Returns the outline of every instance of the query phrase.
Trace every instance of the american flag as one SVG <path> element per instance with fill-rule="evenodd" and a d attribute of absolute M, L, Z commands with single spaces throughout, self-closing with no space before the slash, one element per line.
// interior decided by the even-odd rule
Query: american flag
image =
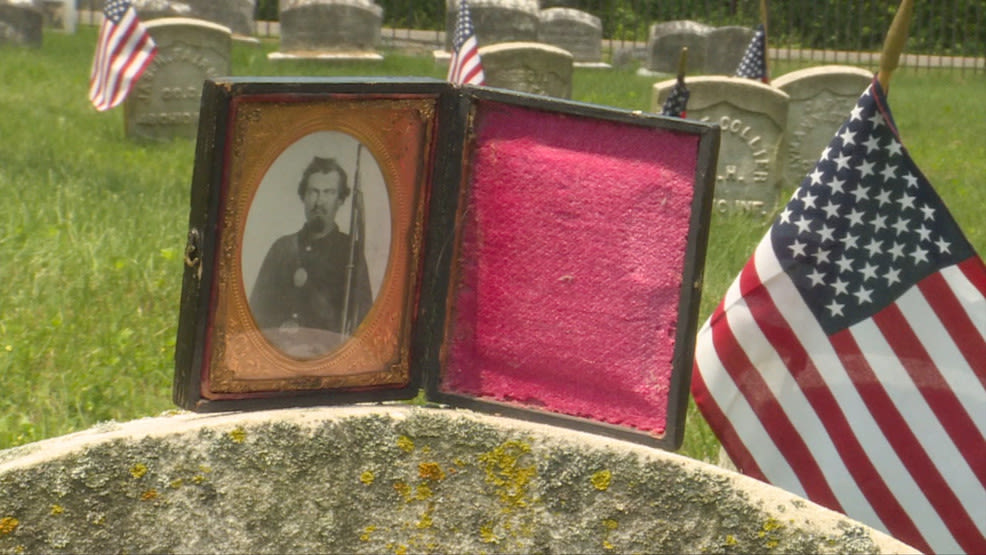
<path fill-rule="evenodd" d="M 453 43 L 453 50 L 447 80 L 455 84 L 462 84 L 483 85 L 485 80 L 484 74 L 474 30 L 467 2 L 466 0 L 460 0 Z"/>
<path fill-rule="evenodd" d="M 740 470 L 887 532 L 926 553 L 986 553 L 986 276 L 986 267 L 902 145 L 880 84 L 874 79 L 817 163 L 798 188 L 698 336 L 692 390 L 700 410 Z"/>
<path fill-rule="evenodd" d="M 123 101 L 140 76 L 153 59 L 157 51 L 155 43 L 139 20 L 136 11 L 127 0 L 107 0 L 104 9 L 104 17 L 92 66 L 90 81 L 89 98 L 98 110 L 103 111 L 115 107 Z"/>
<path fill-rule="evenodd" d="M 685 84 L 683 79 L 679 79 L 672 88 L 662 107 L 662 115 L 682 118 L 686 118 L 686 113 L 687 105 L 690 93 Z"/>
<path fill-rule="evenodd" d="M 760 24 L 756 27 L 754 35 L 746 50 L 736 71 L 736 76 L 746 78 L 759 80 L 765 83 L 769 83 L 769 78 L 767 68 L 765 26 Z"/>

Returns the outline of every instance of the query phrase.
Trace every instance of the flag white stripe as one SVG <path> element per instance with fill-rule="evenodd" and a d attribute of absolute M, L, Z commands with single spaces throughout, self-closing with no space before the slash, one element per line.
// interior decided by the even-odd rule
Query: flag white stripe
<path fill-rule="evenodd" d="M 986 301 L 978 289 L 974 286 L 957 266 L 950 266 L 940 272 L 953 291 L 966 313 L 981 336 L 986 338 Z"/>
<path fill-rule="evenodd" d="M 696 361 L 698 368 L 704 379 L 711 397 L 727 417 L 735 429 L 740 430 L 745 444 L 758 465 L 771 460 L 773 475 L 784 485 L 784 489 L 802 497 L 806 495 L 797 477 L 775 445 L 759 418 L 754 412 L 747 401 L 729 378 L 713 348 L 696 350 Z M 706 335 L 704 341 L 712 343 L 711 331 L 705 326 Z M 703 341 L 701 332 L 699 341 Z"/>
<path fill-rule="evenodd" d="M 146 58 L 146 54 L 139 53 L 136 49 L 142 38 L 143 34 L 135 32 L 130 32 L 126 38 L 126 41 L 123 46 L 124 51 L 132 53 L 124 57 L 116 57 L 111 66 L 112 70 L 111 74 L 115 76 L 117 80 L 112 86 L 111 104 L 115 105 L 119 103 L 129 90 L 129 86 L 133 78 L 133 68 L 140 67 Z M 137 62 L 138 58 L 140 61 L 139 65 Z M 128 9 L 128 13 L 132 11 Z"/>
<path fill-rule="evenodd" d="M 766 286 L 778 309 L 788 323 L 797 322 L 794 327 L 804 347 L 827 387 L 831 391 L 868 457 L 875 465 L 889 490 L 901 503 L 914 522 L 921 522 L 922 533 L 932 526 L 949 537 L 948 543 L 961 551 L 935 509 L 930 503 L 883 433 L 870 410 L 849 378 L 847 372 L 827 335 L 812 319 L 804 317 L 811 312 L 801 298 L 800 293 L 789 279 L 777 279 L 769 280 Z M 771 256 L 757 256 L 758 269 L 762 267 L 764 273 L 781 271 L 779 264 L 770 252 Z M 845 511 L 853 513 L 855 518 L 884 531 L 889 530 L 879 519 L 867 520 L 855 513 L 856 507 L 844 506 Z M 787 489 L 786 485 L 780 482 L 774 483 Z"/>
<path fill-rule="evenodd" d="M 964 359 L 958 347 L 940 320 L 919 289 L 913 288 L 898 299 L 897 303 L 905 317 L 940 372 L 940 374 L 952 390 L 962 406 L 981 434 L 986 435 L 986 390 L 975 376 L 973 370 Z"/>

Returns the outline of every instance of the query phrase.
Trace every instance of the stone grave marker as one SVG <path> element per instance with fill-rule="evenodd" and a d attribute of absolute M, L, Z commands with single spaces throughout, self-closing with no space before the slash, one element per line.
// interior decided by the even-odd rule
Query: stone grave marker
<path fill-rule="evenodd" d="M 383 57 L 376 52 L 380 39 L 383 16 L 383 8 L 369 0 L 283 0 L 281 4 L 280 21 L 280 51 L 269 55 L 269 59 L 362 59 L 379 60 Z"/>
<path fill-rule="evenodd" d="M 785 179 L 785 185 L 792 187 L 799 185 L 802 178 L 810 172 L 842 123 L 872 79 L 874 73 L 854 66 L 829 65 L 804 69 L 786 74 L 774 80 L 772 85 L 790 95 L 790 102 L 783 154 Z"/>
<path fill-rule="evenodd" d="M 571 98 L 572 89 L 573 57 L 570 52 L 554 46 L 532 42 L 505 42 L 482 47 L 478 50 L 483 63 L 486 83 L 489 86 L 567 99 Z"/>
<path fill-rule="evenodd" d="M 177 137 L 196 138 L 202 83 L 206 78 L 230 75 L 231 33 L 227 27 L 202 20 L 187 18 L 161 18 L 146 22 L 145 26 L 159 47 L 157 54 L 124 102 L 125 124 L 127 137 L 139 139 L 164 140 Z"/>
<path fill-rule="evenodd" d="M 538 41 L 547 44 L 569 51 L 573 56 L 576 65 L 602 65 L 602 24 L 599 18 L 589 13 L 571 8 L 555 7 L 541 10 L 539 14 L 538 35 Z"/>
<path fill-rule="evenodd" d="M 42 10 L 29 0 L 0 0 L 0 45 L 20 45 L 40 48 L 42 44 L 42 32 L 44 17 Z"/>
<path fill-rule="evenodd" d="M 42 8 L 44 17 L 44 25 L 51 28 L 72 33 L 74 33 L 77 20 L 77 10 L 75 0 L 40 0 L 40 7 Z"/>
<path fill-rule="evenodd" d="M 538 0 L 469 0 L 469 9 L 475 32 L 477 43 L 481 46 L 504 42 L 533 42 L 538 40 L 539 8 Z M 458 0 L 446 0 L 446 26 L 445 51 L 451 52 L 458 11 Z"/>
<path fill-rule="evenodd" d="M 752 28 L 737 26 L 725 26 L 711 29 L 707 34 L 707 48 L 705 58 L 704 74 L 716 75 L 734 75 L 739 64 L 754 34 Z"/>
<path fill-rule="evenodd" d="M 229 28 L 233 34 L 244 37 L 251 37 L 254 33 L 254 14 L 257 0 L 130 0 L 143 21 L 167 17 L 183 17 L 201 19 L 215 23 Z"/>
<path fill-rule="evenodd" d="M 783 170 L 780 155 L 787 122 L 789 97 L 782 91 L 754 80 L 734 77 L 701 76 L 687 78 L 686 83 L 691 93 L 687 108 L 688 119 L 718 123 L 722 129 L 713 210 L 723 213 L 741 213 L 764 217 L 776 207 L 783 178 Z M 663 103 L 676 80 L 672 79 L 656 83 L 653 87 L 652 111 L 660 112 Z"/>
<path fill-rule="evenodd" d="M 704 73 L 707 48 L 708 34 L 712 27 L 697 22 L 684 20 L 656 23 L 650 28 L 647 50 L 647 69 L 654 72 L 672 74 L 677 74 L 679 56 L 683 46 L 688 48 L 688 63 L 691 73 L 699 74 Z"/>
<path fill-rule="evenodd" d="M 669 452 L 545 425 L 455 410 L 397 405 L 370 405 L 211 414 L 180 413 L 122 423 L 107 423 L 70 435 L 0 451 L 0 553 L 473 553 L 492 552 L 515 553 L 917 553 L 914 549 L 877 530 L 768 484 Z"/>

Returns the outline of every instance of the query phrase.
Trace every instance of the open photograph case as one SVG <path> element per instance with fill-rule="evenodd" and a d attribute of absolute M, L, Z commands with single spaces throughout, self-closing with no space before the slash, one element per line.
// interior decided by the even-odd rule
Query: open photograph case
<path fill-rule="evenodd" d="M 675 450 L 682 440 L 719 138 L 717 126 L 483 87 L 458 87 L 432 79 L 343 79 L 227 78 L 205 83 L 194 173 L 176 356 L 175 402 L 190 410 L 211 411 L 412 399 L 423 391 L 427 401 L 578 429 Z"/>

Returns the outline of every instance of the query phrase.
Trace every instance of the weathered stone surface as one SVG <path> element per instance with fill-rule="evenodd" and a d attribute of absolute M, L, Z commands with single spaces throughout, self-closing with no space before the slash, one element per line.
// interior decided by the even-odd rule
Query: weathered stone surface
<path fill-rule="evenodd" d="M 4 0 L 0 0 L 0 46 L 7 45 L 20 45 L 40 48 L 42 44 L 42 31 L 44 20 L 42 10 L 30 2 Z"/>
<path fill-rule="evenodd" d="M 538 41 L 539 6 L 537 0 L 470 0 L 469 9 L 475 32 L 477 43 L 481 46 L 491 45 L 502 42 Z M 445 51 L 451 51 L 458 12 L 458 0 L 446 0 L 446 28 Z"/>
<path fill-rule="evenodd" d="M 745 52 L 754 34 L 752 28 L 737 26 L 725 26 L 712 29 L 707 33 L 707 48 L 705 59 L 704 73 L 715 75 L 734 75 Z"/>
<path fill-rule="evenodd" d="M 215 23 L 229 28 L 233 34 L 248 36 L 252 36 L 254 32 L 254 16 L 256 0 L 130 0 L 143 21 L 152 19 L 170 17 L 184 17 L 201 19 Z"/>
<path fill-rule="evenodd" d="M 707 47 L 708 33 L 713 27 L 693 21 L 682 20 L 658 23 L 651 26 L 649 33 L 647 67 L 650 71 L 673 74 L 677 73 L 679 57 L 682 47 L 688 47 L 688 66 L 692 74 L 699 74 L 704 72 Z"/>
<path fill-rule="evenodd" d="M 859 97 L 873 79 L 873 72 L 852 66 L 830 65 L 804 69 L 786 74 L 774 80 L 772 85 L 788 94 L 790 102 L 783 152 L 785 184 L 789 186 L 797 186 L 816 164 L 821 154 L 855 105 Z"/>
<path fill-rule="evenodd" d="M 480 56 L 483 62 L 486 84 L 495 87 L 561 98 L 571 98 L 573 67 L 573 55 L 565 50 L 545 44 L 526 42 L 507 42 L 479 48 Z"/>
<path fill-rule="evenodd" d="M 280 14 L 281 36 L 280 51 L 285 52 L 363 52 L 375 50 L 380 42 L 380 33 L 384 9 L 374 3 L 363 0 L 295 0 L 286 4 Z"/>
<path fill-rule="evenodd" d="M 718 123 L 722 129 L 713 209 L 723 213 L 732 212 L 763 216 L 769 214 L 777 203 L 783 176 L 780 155 L 787 119 L 789 98 L 786 93 L 755 80 L 733 77 L 702 76 L 687 78 L 686 83 L 691 93 L 687 108 L 687 118 Z M 652 111 L 660 112 L 663 102 L 676 80 L 671 79 L 653 85 Z"/>
<path fill-rule="evenodd" d="M 214 415 L 178 414 L 108 426 L 0 452 L 0 552 L 89 553 L 132 552 L 205 553 L 391 553 L 412 552 L 695 553 L 702 552 L 855 553 L 914 552 L 909 547 L 845 517 L 751 479 L 669 453 L 609 439 L 463 411 L 409 407 L 404 405 L 305 409 Z"/>
<path fill-rule="evenodd" d="M 592 63 L 601 61 L 602 53 L 602 26 L 599 18 L 586 12 L 569 8 L 551 8 L 542 10 L 539 14 L 538 41 L 569 51 L 572 55 L 576 63 Z"/>
<path fill-rule="evenodd" d="M 145 25 L 158 46 L 158 52 L 124 103 L 126 133 L 130 138 L 161 140 L 179 137 L 194 138 L 197 133 L 202 84 L 205 79 L 231 74 L 231 34 L 228 28 L 202 20 L 187 18 L 165 18 L 149 21 Z"/>

